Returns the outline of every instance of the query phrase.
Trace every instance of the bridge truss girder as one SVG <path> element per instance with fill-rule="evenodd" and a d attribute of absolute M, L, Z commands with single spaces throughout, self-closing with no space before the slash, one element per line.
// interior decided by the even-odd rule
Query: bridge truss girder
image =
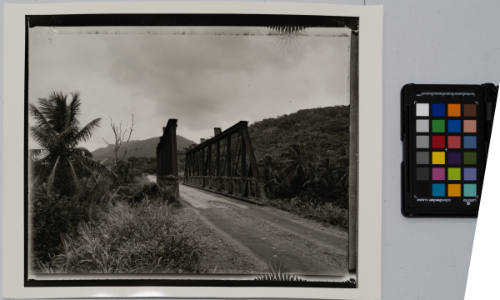
<path fill-rule="evenodd" d="M 248 132 L 248 121 L 241 121 L 222 132 L 216 128 L 214 137 L 204 141 L 186 152 L 184 176 L 184 184 L 208 190 L 244 200 L 250 200 L 260 203 L 264 196 L 262 186 L 260 180 L 258 168 L 250 138 Z"/>

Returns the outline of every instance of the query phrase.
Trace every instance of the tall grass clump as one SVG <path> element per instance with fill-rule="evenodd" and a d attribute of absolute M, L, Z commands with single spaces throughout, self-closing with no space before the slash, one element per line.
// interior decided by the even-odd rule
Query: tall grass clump
<path fill-rule="evenodd" d="M 347 229 L 349 222 L 348 209 L 340 207 L 334 204 L 330 203 L 318 204 L 301 200 L 297 198 L 290 199 L 279 199 L 267 200 L 268 204 L 283 210 L 291 212 L 304 217 L 324 223 L 329 224 Z"/>
<path fill-rule="evenodd" d="M 131 207 L 128 203 L 120 202 L 113 206 L 98 220 L 84 222 L 79 225 L 77 235 L 64 238 L 62 243 L 63 247 L 62 253 L 54 257 L 51 262 L 40 267 L 46 272 L 83 273 L 166 273 L 199 272 L 199 266 L 201 251 L 196 241 L 179 225 L 174 220 L 166 205 L 155 201 L 146 200 Z"/>

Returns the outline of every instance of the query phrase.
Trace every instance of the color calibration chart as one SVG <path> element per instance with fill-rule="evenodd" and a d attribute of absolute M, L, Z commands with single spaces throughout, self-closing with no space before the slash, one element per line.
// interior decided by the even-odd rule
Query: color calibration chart
<path fill-rule="evenodd" d="M 486 117 L 487 103 L 487 92 L 484 86 L 409 85 L 403 89 L 403 125 L 402 138 L 404 143 L 403 184 L 403 213 L 407 215 L 446 215 L 469 216 L 477 215 L 482 181 L 489 138 L 488 121 Z"/>

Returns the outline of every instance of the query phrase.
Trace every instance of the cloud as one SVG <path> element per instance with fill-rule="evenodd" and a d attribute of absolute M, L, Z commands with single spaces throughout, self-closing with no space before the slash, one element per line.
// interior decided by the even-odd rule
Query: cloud
<path fill-rule="evenodd" d="M 168 118 L 179 118 L 178 133 L 196 141 L 211 134 L 213 126 L 225 128 L 240 120 L 255 121 L 296 111 L 305 108 L 348 104 L 349 37 L 334 35 L 308 35 L 289 37 L 264 34 L 254 35 L 244 35 L 240 33 L 253 33 L 255 29 L 242 28 L 221 34 L 209 28 L 199 29 L 187 34 L 175 34 L 157 29 L 122 29 L 118 32 L 101 29 L 95 32 L 78 29 L 55 30 L 44 28 L 30 30 L 30 102 L 45 96 L 52 90 L 80 91 L 84 101 L 82 121 L 88 121 L 96 117 L 101 117 L 127 121 L 133 112 L 136 120 L 135 139 L 141 139 L 159 135 Z M 103 145 L 102 138 L 111 139 L 111 133 L 105 120 L 102 128 L 95 133 L 95 138 L 86 145 L 92 149 Z"/>

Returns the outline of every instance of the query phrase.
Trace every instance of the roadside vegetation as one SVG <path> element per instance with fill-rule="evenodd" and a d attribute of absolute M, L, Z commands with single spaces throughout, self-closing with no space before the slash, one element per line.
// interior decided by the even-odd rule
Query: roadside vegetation
<path fill-rule="evenodd" d="M 349 151 L 349 106 L 330 107 L 301 110 L 295 113 L 274 118 L 266 119 L 251 125 L 249 131 L 257 160 L 263 176 L 265 193 L 268 200 L 268 204 L 319 221 L 347 228 L 348 224 L 348 185 Z"/>
<path fill-rule="evenodd" d="M 36 272 L 47 273 L 111 273 L 198 272 L 201 250 L 197 241 L 191 238 L 171 213 L 172 208 L 162 201 L 158 186 L 145 180 L 142 176 L 142 167 L 149 165 L 147 161 L 139 167 L 134 166 L 134 161 L 117 155 L 111 164 L 106 165 L 94 160 L 90 152 L 78 145 L 90 139 L 94 130 L 100 125 L 100 117 L 83 126 L 79 124 L 81 97 L 76 93 L 69 95 L 55 92 L 45 99 L 39 99 L 38 105 L 30 105 L 30 114 L 34 122 L 30 129 L 32 137 L 41 148 L 30 150 L 31 173 L 30 190 L 30 205 L 32 252 L 32 264 Z M 130 139 L 134 128 L 132 124 L 123 134 L 117 131 L 118 138 Z M 116 123 L 111 122 L 112 129 L 117 130 Z"/>

